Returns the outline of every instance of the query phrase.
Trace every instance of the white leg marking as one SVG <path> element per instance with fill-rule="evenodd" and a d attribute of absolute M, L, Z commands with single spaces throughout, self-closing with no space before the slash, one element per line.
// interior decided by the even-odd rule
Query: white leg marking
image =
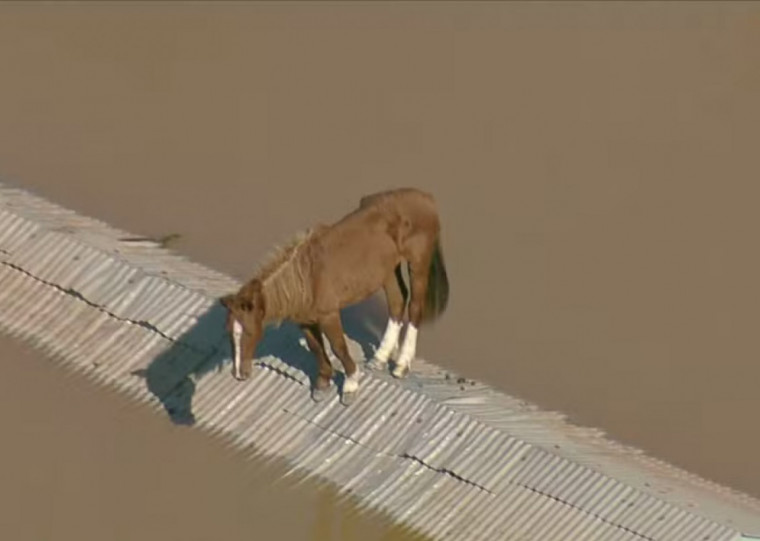
<path fill-rule="evenodd" d="M 351 376 L 346 378 L 344 382 L 343 389 L 343 393 L 353 393 L 358 391 L 359 386 L 359 382 L 361 375 L 361 370 L 357 367 L 356 371 Z"/>
<path fill-rule="evenodd" d="M 396 377 L 403 377 L 409 369 L 416 352 L 416 347 L 418 331 L 414 325 L 409 324 L 404 339 L 396 365 L 392 374 Z"/>
<path fill-rule="evenodd" d="M 374 356 L 374 362 L 378 364 L 384 364 L 388 362 L 390 356 L 398 347 L 398 341 L 402 323 L 389 318 L 381 343 Z"/>
<path fill-rule="evenodd" d="M 232 331 L 234 344 L 234 377 L 240 379 L 241 377 L 241 339 L 243 331 L 243 328 L 239 321 L 235 320 L 233 323 L 233 327 Z"/>

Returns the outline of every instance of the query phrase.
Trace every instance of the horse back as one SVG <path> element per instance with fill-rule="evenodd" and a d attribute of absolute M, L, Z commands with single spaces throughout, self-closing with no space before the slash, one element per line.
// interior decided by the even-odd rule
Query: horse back
<path fill-rule="evenodd" d="M 419 229 L 429 230 L 436 237 L 439 229 L 437 206 L 431 194 L 415 188 L 401 188 L 367 195 L 362 198 L 357 213 L 365 215 L 368 220 L 379 215 L 385 220 L 394 237 L 402 237 Z"/>
<path fill-rule="evenodd" d="M 360 209 L 376 206 L 419 206 L 421 205 L 435 208 L 435 202 L 432 194 L 415 188 L 399 188 L 370 194 L 361 198 L 360 203 Z"/>

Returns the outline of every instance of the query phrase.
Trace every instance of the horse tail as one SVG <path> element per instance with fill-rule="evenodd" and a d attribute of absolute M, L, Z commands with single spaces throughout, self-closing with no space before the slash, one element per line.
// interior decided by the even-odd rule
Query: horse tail
<path fill-rule="evenodd" d="M 425 301 L 422 320 L 423 323 L 433 322 L 445 311 L 448 303 L 449 295 L 449 283 L 439 237 L 435 244 L 429 270 L 428 284 Z"/>

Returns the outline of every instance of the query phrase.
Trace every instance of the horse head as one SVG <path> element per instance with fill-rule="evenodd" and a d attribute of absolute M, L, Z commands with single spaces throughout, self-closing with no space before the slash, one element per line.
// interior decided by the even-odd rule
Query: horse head
<path fill-rule="evenodd" d="M 249 378 L 251 374 L 254 355 L 258 343 L 262 336 L 265 308 L 261 281 L 254 279 L 242 287 L 237 293 L 224 296 L 219 299 L 228 311 L 226 327 L 231 336 L 234 354 L 233 375 L 237 380 L 244 380 Z"/>

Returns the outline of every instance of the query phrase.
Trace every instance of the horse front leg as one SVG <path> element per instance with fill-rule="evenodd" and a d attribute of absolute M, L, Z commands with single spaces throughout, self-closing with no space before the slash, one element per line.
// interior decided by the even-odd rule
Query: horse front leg
<path fill-rule="evenodd" d="M 354 402 L 359 388 L 359 381 L 362 374 L 351 357 L 346 343 L 339 312 L 337 311 L 320 319 L 320 325 L 328 339 L 336 356 L 341 362 L 344 368 L 345 377 L 341 397 L 341 402 L 345 405 L 349 405 Z"/>
<path fill-rule="evenodd" d="M 316 402 L 320 402 L 329 396 L 331 389 L 331 385 L 333 374 L 333 370 L 332 365 L 326 353 L 322 336 L 322 332 L 319 326 L 314 324 L 300 326 L 306 338 L 308 347 L 316 357 L 318 364 L 318 373 L 312 389 L 312 399 Z"/>

